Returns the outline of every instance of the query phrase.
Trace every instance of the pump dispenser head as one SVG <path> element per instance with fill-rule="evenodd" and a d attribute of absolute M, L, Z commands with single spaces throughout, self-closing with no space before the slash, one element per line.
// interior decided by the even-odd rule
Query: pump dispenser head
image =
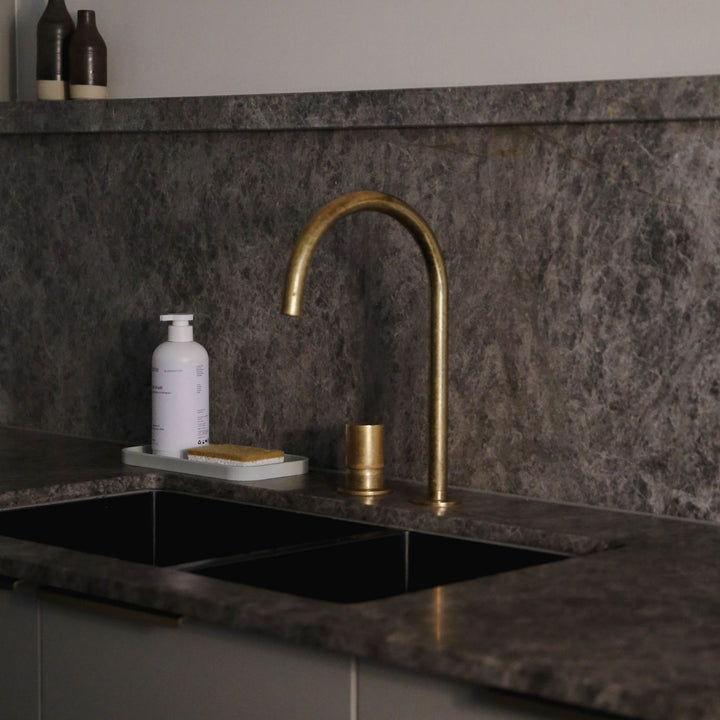
<path fill-rule="evenodd" d="M 160 316 L 160 322 L 172 322 L 168 329 L 168 340 L 171 342 L 193 342 L 193 327 L 189 324 L 193 319 L 193 314 L 165 314 Z"/>

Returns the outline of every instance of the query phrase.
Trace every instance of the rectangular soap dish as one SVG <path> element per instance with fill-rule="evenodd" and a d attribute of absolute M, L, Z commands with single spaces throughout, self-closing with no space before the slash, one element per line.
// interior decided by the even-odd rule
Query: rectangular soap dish
<path fill-rule="evenodd" d="M 235 466 L 157 455 L 153 454 L 149 445 L 123 448 L 122 453 L 122 462 L 127 465 L 142 467 L 204 477 L 245 482 L 307 474 L 309 465 L 308 457 L 286 454 L 284 461 L 270 464 L 245 466 Z"/>

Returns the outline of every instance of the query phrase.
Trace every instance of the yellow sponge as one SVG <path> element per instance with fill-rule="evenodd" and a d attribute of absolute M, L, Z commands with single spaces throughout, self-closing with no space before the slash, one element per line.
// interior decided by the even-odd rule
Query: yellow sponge
<path fill-rule="evenodd" d="M 237 466 L 261 465 L 284 462 L 284 453 L 280 450 L 270 450 L 262 448 L 229 444 L 212 444 L 202 447 L 188 449 L 188 459 L 197 461 Z"/>

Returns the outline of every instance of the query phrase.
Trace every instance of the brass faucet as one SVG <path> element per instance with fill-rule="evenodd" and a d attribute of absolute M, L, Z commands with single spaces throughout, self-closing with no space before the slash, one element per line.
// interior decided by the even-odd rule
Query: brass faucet
<path fill-rule="evenodd" d="M 284 293 L 283 312 L 290 316 L 300 316 L 304 287 L 312 254 L 326 231 L 338 220 L 348 215 L 365 211 L 377 211 L 388 215 L 396 220 L 410 232 L 420 247 L 428 270 L 431 294 L 429 397 L 429 438 L 428 496 L 421 501 L 442 509 L 455 503 L 447 499 L 447 285 L 446 273 L 441 251 L 432 232 L 424 220 L 408 205 L 396 197 L 373 191 L 360 191 L 339 197 L 319 210 L 311 220 L 297 241 L 287 271 Z"/>

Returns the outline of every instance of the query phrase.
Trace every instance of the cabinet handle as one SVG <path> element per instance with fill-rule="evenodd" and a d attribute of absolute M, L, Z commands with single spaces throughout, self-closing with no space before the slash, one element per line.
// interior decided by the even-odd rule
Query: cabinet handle
<path fill-rule="evenodd" d="M 153 609 L 95 597 L 69 591 L 46 587 L 38 589 L 38 597 L 64 606 L 109 617 L 114 619 L 129 620 L 138 623 L 171 628 L 178 628 L 184 623 L 184 616 Z"/>
<path fill-rule="evenodd" d="M 0 590 L 15 591 L 21 583 L 19 579 L 7 576 L 0 575 Z"/>

